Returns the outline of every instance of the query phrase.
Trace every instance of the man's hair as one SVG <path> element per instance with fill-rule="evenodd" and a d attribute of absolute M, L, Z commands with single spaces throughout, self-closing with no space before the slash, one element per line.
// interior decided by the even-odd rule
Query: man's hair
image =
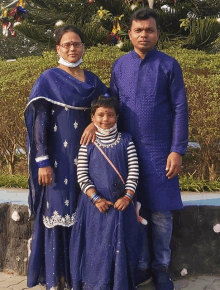
<path fill-rule="evenodd" d="M 119 104 L 117 98 L 113 96 L 106 97 L 102 95 L 100 95 L 97 99 L 93 100 L 91 104 L 91 115 L 94 115 L 97 109 L 101 107 L 108 108 L 113 108 L 115 111 L 117 116 L 118 114 L 119 108 Z"/>
<path fill-rule="evenodd" d="M 131 29 L 132 23 L 135 20 L 148 20 L 150 18 L 154 18 L 156 22 L 157 28 L 158 26 L 158 17 L 155 11 L 151 9 L 147 8 L 141 8 L 137 10 L 132 14 L 130 21 L 129 29 Z"/>

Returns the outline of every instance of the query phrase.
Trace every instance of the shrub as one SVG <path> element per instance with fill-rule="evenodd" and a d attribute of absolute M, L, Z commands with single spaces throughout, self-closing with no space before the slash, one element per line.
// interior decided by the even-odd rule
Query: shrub
<path fill-rule="evenodd" d="M 15 175 L 1 174 L 0 177 L 0 187 L 13 188 L 11 187 L 18 188 L 28 188 L 28 180 L 27 176 L 23 175 Z"/>
<path fill-rule="evenodd" d="M 217 22 L 216 18 L 206 18 L 202 19 L 190 19 L 184 20 L 185 25 L 181 24 L 183 26 L 185 26 L 185 29 L 189 29 L 189 36 L 186 38 L 184 46 L 185 48 L 194 49 L 201 49 L 210 48 L 218 37 L 220 32 L 220 23 L 218 22 Z"/>
<path fill-rule="evenodd" d="M 220 64 L 220 54 L 211 55 L 204 52 L 182 49 L 175 47 L 164 50 L 164 51 L 177 59 L 182 67 L 184 75 L 189 103 L 190 121 L 190 140 L 200 143 L 201 149 L 189 153 L 192 158 L 198 160 L 195 164 L 191 161 L 191 167 L 190 172 L 197 171 L 194 175 L 202 179 L 214 180 L 218 178 L 219 170 L 220 150 L 219 146 L 220 140 L 220 78 L 219 74 Z M 19 59 L 15 62 L 8 63 L 4 61 L 0 61 L 0 104 L 1 108 L 0 115 L 0 148 L 5 150 L 1 154 L 12 163 L 16 148 L 23 148 L 25 151 L 26 132 L 24 124 L 23 112 L 26 105 L 29 93 L 35 81 L 42 71 L 57 65 L 57 57 L 55 51 L 50 52 L 45 52 L 42 57 L 28 57 L 23 59 Z M 100 45 L 97 47 L 92 47 L 87 50 L 84 59 L 84 67 L 98 75 L 108 87 L 112 64 L 118 58 L 124 54 L 121 50 L 114 46 Z M 184 171 L 187 175 L 187 167 L 184 163 Z"/>

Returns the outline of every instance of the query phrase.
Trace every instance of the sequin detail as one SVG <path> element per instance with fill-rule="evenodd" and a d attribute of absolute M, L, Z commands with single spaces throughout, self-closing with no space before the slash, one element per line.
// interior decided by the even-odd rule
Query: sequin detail
<path fill-rule="evenodd" d="M 111 148 L 118 144 L 120 141 L 121 137 L 121 133 L 118 133 L 118 135 L 116 139 L 113 143 L 109 144 L 103 144 L 102 141 L 101 143 L 97 137 L 96 140 L 95 142 L 100 146 L 106 148 L 110 148 L 111 146 Z"/>

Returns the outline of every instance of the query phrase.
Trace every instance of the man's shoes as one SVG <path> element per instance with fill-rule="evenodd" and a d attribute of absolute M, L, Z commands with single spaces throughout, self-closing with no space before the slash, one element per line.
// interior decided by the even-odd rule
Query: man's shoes
<path fill-rule="evenodd" d="M 136 286 L 140 286 L 149 284 L 152 280 L 152 276 L 150 271 L 146 270 L 141 270 L 139 269 L 136 274 L 136 276 L 135 280 Z"/>
<path fill-rule="evenodd" d="M 153 274 L 153 279 L 156 286 L 156 290 L 175 290 L 173 282 L 171 276 L 167 270 L 168 269 L 163 268 L 163 269 L 156 271 L 155 270 L 151 273 Z"/>

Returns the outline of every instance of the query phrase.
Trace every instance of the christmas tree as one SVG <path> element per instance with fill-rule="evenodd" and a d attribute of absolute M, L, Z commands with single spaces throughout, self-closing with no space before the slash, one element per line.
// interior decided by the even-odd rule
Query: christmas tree
<path fill-rule="evenodd" d="M 130 17 L 135 10 L 141 7 L 146 6 L 156 10 L 159 17 L 159 26 L 161 34 L 160 38 L 160 42 L 175 39 L 184 39 L 189 36 L 192 40 L 192 34 L 205 34 L 201 38 L 201 43 L 208 44 L 215 40 L 218 35 L 218 28 L 212 20 L 204 24 L 208 25 L 213 36 L 206 41 L 206 29 L 200 30 L 201 25 L 200 19 L 211 17 L 217 17 L 220 10 L 220 0 L 121 0 L 25 0 L 17 0 L 15 5 L 24 9 L 28 13 L 23 12 L 21 19 L 17 20 L 17 14 L 13 16 L 14 20 L 10 18 L 11 24 L 11 36 L 13 36 L 14 30 L 21 33 L 26 37 L 49 48 L 53 48 L 55 44 L 54 37 L 54 32 L 56 28 L 63 24 L 73 24 L 82 30 L 85 36 L 87 47 L 101 43 L 120 44 L 129 37 L 127 33 Z M 2 5 L 10 2 L 5 0 Z M 3 17 L 6 12 L 3 9 Z M 193 31 L 190 27 L 196 27 Z M 10 10 L 9 14 L 13 15 Z M 131 48 L 129 43 L 128 49 Z M 200 39 L 196 36 L 195 39 Z M 199 42 L 198 47 L 201 47 Z"/>
<path fill-rule="evenodd" d="M 130 16 L 133 12 L 132 8 L 132 4 L 135 3 L 135 7 L 140 7 L 144 5 L 148 5 L 148 1 L 112 0 L 111 1 L 107 0 L 32 0 L 26 2 L 25 8 L 28 13 L 26 19 L 21 24 L 16 26 L 15 30 L 20 32 L 30 39 L 47 44 L 51 47 L 54 47 L 54 32 L 56 28 L 65 23 L 72 24 L 80 28 L 85 35 L 86 43 L 87 47 L 99 43 L 104 43 L 110 39 L 111 41 L 111 36 L 116 35 L 119 30 L 127 30 Z M 112 35 L 108 35 L 111 33 L 112 31 Z"/>

